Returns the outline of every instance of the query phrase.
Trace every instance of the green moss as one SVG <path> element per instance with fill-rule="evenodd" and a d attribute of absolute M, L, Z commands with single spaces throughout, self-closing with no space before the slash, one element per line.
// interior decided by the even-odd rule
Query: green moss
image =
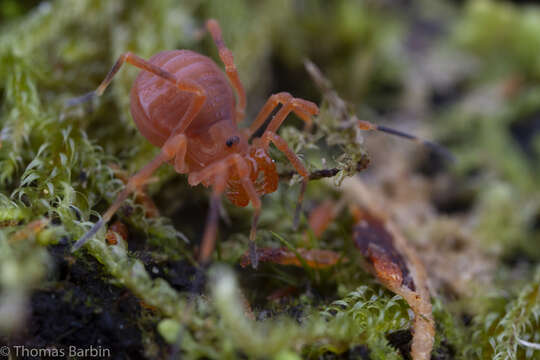
<path fill-rule="evenodd" d="M 473 53 L 488 58 L 492 63 L 484 69 L 493 74 L 510 73 L 525 73 L 537 79 L 540 74 L 540 61 L 535 50 L 540 46 L 540 40 L 537 35 L 540 30 L 540 10 L 533 6 L 526 6 L 519 8 L 507 3 L 488 0 L 476 0 L 468 3 L 461 21 L 456 28 L 457 40 Z M 504 56 L 500 52 L 500 43 L 506 44 Z"/>
<path fill-rule="evenodd" d="M 484 313 L 476 318 L 472 344 L 467 346 L 466 353 L 470 356 L 476 356 L 480 358 L 507 359 L 534 359 L 537 355 L 534 349 L 520 341 L 523 340 L 534 343 L 538 343 L 540 339 L 540 324 L 538 320 L 540 313 L 540 270 L 537 269 L 534 279 L 523 287 L 518 294 L 511 294 L 502 301 L 493 301 L 490 307 L 485 309 Z"/>
<path fill-rule="evenodd" d="M 488 276 L 482 294 L 453 293 L 451 284 L 439 284 L 433 268 L 427 270 L 435 285 L 434 312 L 437 328 L 435 357 L 536 359 L 539 353 L 519 340 L 538 343 L 538 310 L 540 217 L 538 116 L 540 112 L 538 42 L 540 9 L 490 1 L 472 1 L 461 7 L 442 0 L 429 2 L 405 12 L 397 5 L 342 0 L 334 2 L 256 1 L 78 1 L 56 0 L 29 8 L 19 2 L 3 1 L 0 8 L 0 333 L 10 339 L 28 320 L 30 307 L 37 311 L 35 295 L 43 291 L 59 291 L 65 311 L 102 312 L 95 293 L 83 302 L 70 285 L 85 286 L 74 274 L 82 263 L 92 272 L 92 286 L 115 284 L 145 309 L 124 315 L 139 332 L 146 357 L 160 357 L 177 345 L 185 358 L 344 358 L 360 351 L 373 359 L 400 359 L 402 355 L 388 335 L 411 327 L 408 307 L 402 299 L 381 288 L 364 269 L 351 240 L 352 217 L 344 209 L 319 240 L 309 233 L 305 215 L 298 231 L 292 231 L 292 214 L 298 194 L 298 176 L 286 177 L 293 169 L 280 152 L 271 149 L 283 179 L 277 192 L 265 197 L 258 236 L 259 246 L 307 246 L 335 250 L 349 259 L 328 270 L 298 269 L 269 264 L 256 270 L 231 270 L 246 249 L 252 209 L 223 204 L 231 224 L 220 222 L 220 243 L 214 260 L 227 264 L 215 270 L 209 285 L 210 297 L 191 295 L 195 249 L 207 214 L 207 190 L 188 187 L 186 179 L 165 166 L 148 189 L 163 216 L 146 219 L 142 206 L 130 198 L 116 216 L 129 227 L 128 243 L 107 245 L 103 229 L 79 252 L 70 256 L 67 247 L 84 234 L 124 186 L 110 165 L 114 164 L 133 174 L 157 152 L 137 131 L 129 115 L 129 90 L 137 70 L 123 68 L 103 97 L 89 104 L 67 109 L 65 101 L 95 88 L 120 54 L 128 50 L 147 58 L 161 50 L 186 47 L 218 59 L 213 42 L 198 35 L 204 19 L 217 16 L 223 28 L 225 40 L 232 50 L 249 97 L 248 118 L 252 119 L 271 92 L 286 91 L 321 104 L 313 133 L 302 131 L 293 116 L 279 132 L 312 171 L 337 167 L 336 183 L 356 173 L 358 162 L 369 158 L 363 139 L 348 122 L 352 116 L 375 122 L 410 118 L 412 113 L 433 122 L 395 122 L 393 127 L 429 125 L 459 160 L 443 172 L 434 170 L 438 160 L 426 161 L 403 143 L 386 146 L 368 142 L 381 160 L 365 176 L 368 182 L 387 172 L 400 171 L 404 177 L 385 182 L 389 199 L 411 178 L 428 185 L 427 204 L 407 203 L 412 217 L 424 205 L 427 226 L 443 219 L 454 221 L 480 255 L 490 254 L 497 272 Z M 344 112 L 321 94 L 303 68 L 305 57 L 317 63 L 349 105 Z M 312 181 L 308 187 L 304 208 L 308 211 L 324 200 L 343 196 L 322 182 Z M 268 300 L 268 296 L 289 285 L 297 292 L 276 302 Z M 464 71 L 447 71 L 448 53 L 466 65 Z M 444 210 L 438 199 L 461 205 L 456 212 Z M 253 305 L 255 321 L 246 316 L 245 298 Z M 421 231 L 408 231 L 411 244 L 422 247 L 414 235 Z M 424 259 L 432 267 L 444 253 Z M 462 187 L 466 187 L 467 204 L 459 204 Z M 471 325 L 461 323 L 466 314 L 475 317 Z M 33 231 L 30 223 L 43 220 L 43 227 Z M 450 184 L 441 196 L 439 184 Z M 427 25 L 442 24 L 440 31 Z"/>

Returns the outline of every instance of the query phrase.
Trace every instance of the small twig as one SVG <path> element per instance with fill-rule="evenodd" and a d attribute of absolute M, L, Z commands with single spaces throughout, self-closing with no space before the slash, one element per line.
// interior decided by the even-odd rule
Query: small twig
<path fill-rule="evenodd" d="M 329 169 L 322 169 L 313 171 L 309 175 L 309 180 L 318 180 L 324 178 L 330 178 L 335 176 L 342 170 L 338 168 L 331 168 Z M 360 172 L 367 168 L 370 161 L 368 157 L 364 157 L 362 160 L 357 163 L 356 172 Z M 288 172 L 280 173 L 279 176 L 280 180 L 287 180 L 297 173 L 294 171 L 290 171 Z"/>

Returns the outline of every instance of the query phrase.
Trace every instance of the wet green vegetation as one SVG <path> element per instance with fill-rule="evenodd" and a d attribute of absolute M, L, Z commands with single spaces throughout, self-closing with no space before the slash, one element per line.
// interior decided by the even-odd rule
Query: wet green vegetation
<path fill-rule="evenodd" d="M 51 2 L 3 0 L 0 9 L 0 345 L 106 347 L 118 358 L 164 358 L 173 353 L 188 358 L 359 359 L 400 359 L 408 357 L 411 317 L 407 303 L 383 287 L 362 267 L 363 261 L 351 241 L 353 219 L 345 206 L 320 239 L 308 229 L 307 214 L 323 200 L 344 198 L 338 185 L 347 176 L 360 176 L 369 187 L 383 188 L 388 212 L 425 263 L 432 291 L 436 332 L 433 359 L 540 359 L 540 319 L 540 6 L 503 1 L 295 1 L 291 0 L 155 1 L 56 0 Z M 292 231 L 292 215 L 299 189 L 299 176 L 288 176 L 293 169 L 279 152 L 271 152 L 283 177 L 277 192 L 264 197 L 257 242 L 262 247 L 303 247 L 332 250 L 349 258 L 326 270 L 263 263 L 257 270 L 237 265 L 247 247 L 252 208 L 237 208 L 224 199 L 218 249 L 204 283 L 204 295 L 191 292 L 196 274 L 195 252 L 202 235 L 208 206 L 208 189 L 189 187 L 185 176 L 176 174 L 171 166 L 163 166 L 146 190 L 159 209 L 160 217 L 146 217 L 143 204 L 130 198 L 114 218 L 128 225 L 128 238 L 110 246 L 102 229 L 80 252 L 70 254 L 70 247 L 103 213 L 123 185 L 113 166 L 133 174 L 159 151 L 139 134 L 129 114 L 129 90 L 138 70 L 123 67 L 104 96 L 88 104 L 66 109 L 66 101 L 96 88 L 119 55 L 129 50 L 145 58 L 165 49 L 188 48 L 219 59 L 210 37 L 199 32 L 206 18 L 218 18 L 248 94 L 248 124 L 271 93 L 286 91 L 321 105 L 313 133 L 302 132 L 301 122 L 292 115 L 280 132 L 311 170 L 339 169 L 334 179 L 312 181 L 308 186 L 300 228 Z M 344 125 L 353 116 L 414 133 L 446 145 L 457 158 L 452 164 L 416 144 L 369 133 L 360 133 Z M 331 81 L 336 91 L 347 103 L 345 115 L 329 101 L 303 67 L 305 59 L 311 59 Z M 357 164 L 370 158 L 371 166 L 357 174 Z"/>

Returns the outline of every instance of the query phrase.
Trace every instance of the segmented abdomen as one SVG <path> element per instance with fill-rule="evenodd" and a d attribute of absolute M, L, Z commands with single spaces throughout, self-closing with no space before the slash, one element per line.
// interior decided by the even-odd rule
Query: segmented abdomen
<path fill-rule="evenodd" d="M 234 121 L 235 115 L 234 111 L 235 101 L 234 95 L 227 79 L 221 70 L 210 58 L 188 50 L 173 50 L 160 52 L 148 60 L 150 62 L 172 73 L 177 79 L 193 81 L 203 88 L 206 94 L 205 103 L 186 131 L 189 136 L 206 132 L 211 125 L 218 121 Z M 193 99 L 193 93 L 180 90 L 174 85 L 159 77 L 146 71 L 142 70 L 137 77 L 131 91 L 131 113 L 136 124 L 143 136 L 156 146 L 161 147 L 187 111 Z"/>

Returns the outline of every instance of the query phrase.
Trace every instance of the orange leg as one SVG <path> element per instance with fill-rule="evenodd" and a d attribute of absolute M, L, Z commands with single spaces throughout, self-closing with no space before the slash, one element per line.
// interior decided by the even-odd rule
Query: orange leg
<path fill-rule="evenodd" d="M 151 198 L 141 186 L 135 193 L 134 202 L 142 205 L 144 209 L 144 216 L 148 218 L 154 218 L 159 216 L 159 211 L 155 204 Z M 120 166 L 114 163 L 108 165 L 112 170 L 113 168 L 114 175 L 120 179 L 125 185 L 129 182 L 130 175 L 127 171 L 120 168 Z M 154 178 L 150 178 L 144 185 L 148 184 Z"/>
<path fill-rule="evenodd" d="M 245 91 L 239 78 L 232 53 L 226 46 L 223 40 L 221 28 L 216 20 L 211 19 L 206 22 L 206 27 L 211 34 L 219 53 L 220 58 L 225 65 L 226 74 L 233 86 L 236 90 L 238 98 L 236 123 L 240 122 L 245 117 L 246 98 Z"/>
<path fill-rule="evenodd" d="M 309 173 L 301 161 L 298 157 L 289 147 L 285 140 L 278 135 L 268 129 L 263 135 L 261 139 L 263 147 L 267 150 L 271 141 L 282 153 L 283 153 L 291 163 L 295 169 L 303 179 L 296 210 L 295 211 L 293 225 L 295 229 L 298 225 L 300 213 L 304 195 L 309 179 Z"/>
<path fill-rule="evenodd" d="M 252 205 L 254 209 L 254 214 L 249 239 L 252 245 L 250 245 L 253 250 L 256 234 L 256 226 L 259 218 L 261 207 L 261 201 L 257 193 L 254 185 L 250 177 L 250 170 L 248 165 L 245 159 L 240 156 L 235 156 L 234 161 L 239 177 L 243 187 L 247 193 L 251 201 Z M 256 263 L 254 266 L 256 267 Z"/>
<path fill-rule="evenodd" d="M 187 151 L 187 145 L 188 141 L 186 136 L 184 134 L 180 134 L 175 137 L 177 139 L 170 143 L 171 148 L 170 151 L 174 151 L 175 155 L 174 166 L 176 172 L 183 174 L 187 172 L 187 167 L 185 163 L 185 159 Z M 167 146 L 167 142 L 164 146 Z"/>
<path fill-rule="evenodd" d="M 108 222 L 131 193 L 134 192 L 140 188 L 162 164 L 172 159 L 178 151 L 178 149 L 186 146 L 186 136 L 182 134 L 169 138 L 158 155 L 138 172 L 129 179 L 124 190 L 121 191 L 113 203 L 98 222 L 80 239 L 76 242 L 72 248 L 72 252 L 77 250 L 99 230 L 102 226 Z M 180 165 L 183 166 L 183 158 Z"/>
<path fill-rule="evenodd" d="M 217 231 L 219 210 L 221 197 L 225 190 L 228 173 L 228 166 L 224 163 L 220 162 L 213 182 L 213 192 L 211 197 L 209 210 L 207 218 L 206 226 L 201 245 L 199 256 L 199 261 L 202 266 L 206 265 L 209 261 L 211 255 L 215 246 L 215 243 Z"/>
<path fill-rule="evenodd" d="M 280 125 L 291 111 L 300 117 L 305 123 L 308 130 L 312 125 L 312 121 L 311 116 L 316 114 L 319 112 L 317 105 L 309 101 L 292 97 L 292 95 L 286 92 L 281 92 L 270 97 L 252 124 L 249 129 L 249 137 L 251 137 L 265 122 L 272 111 L 280 104 L 282 104 L 281 108 L 269 124 L 267 129 L 273 132 L 276 132 Z"/>
<path fill-rule="evenodd" d="M 256 233 L 256 229 L 261 209 L 261 201 L 257 193 L 254 185 L 250 178 L 250 170 L 246 160 L 242 158 L 239 154 L 233 154 L 213 164 L 204 169 L 199 172 L 190 174 L 188 182 L 193 186 L 205 181 L 210 180 L 214 186 L 214 194 L 216 189 L 216 183 L 222 178 L 226 178 L 228 169 L 233 166 L 235 167 L 243 187 L 247 193 L 254 209 L 254 214 L 250 234 L 250 253 L 253 266 L 256 267 L 258 262 L 257 260 L 255 243 Z M 218 202 L 215 206 L 211 206 L 211 210 L 214 209 L 215 214 L 212 218 L 209 213 L 209 219 L 203 240 L 201 255 L 200 259 L 202 264 L 208 260 L 215 243 L 215 236 L 216 234 Z M 225 189 L 224 185 L 219 194 L 220 196 Z"/>
<path fill-rule="evenodd" d="M 189 174 L 188 178 L 188 182 L 190 186 L 195 186 L 205 181 L 213 178 L 221 171 L 225 168 L 227 171 L 235 163 L 233 158 L 241 155 L 233 154 L 228 156 L 223 159 L 218 161 L 211 164 L 205 168 L 197 172 L 193 172 Z"/>

